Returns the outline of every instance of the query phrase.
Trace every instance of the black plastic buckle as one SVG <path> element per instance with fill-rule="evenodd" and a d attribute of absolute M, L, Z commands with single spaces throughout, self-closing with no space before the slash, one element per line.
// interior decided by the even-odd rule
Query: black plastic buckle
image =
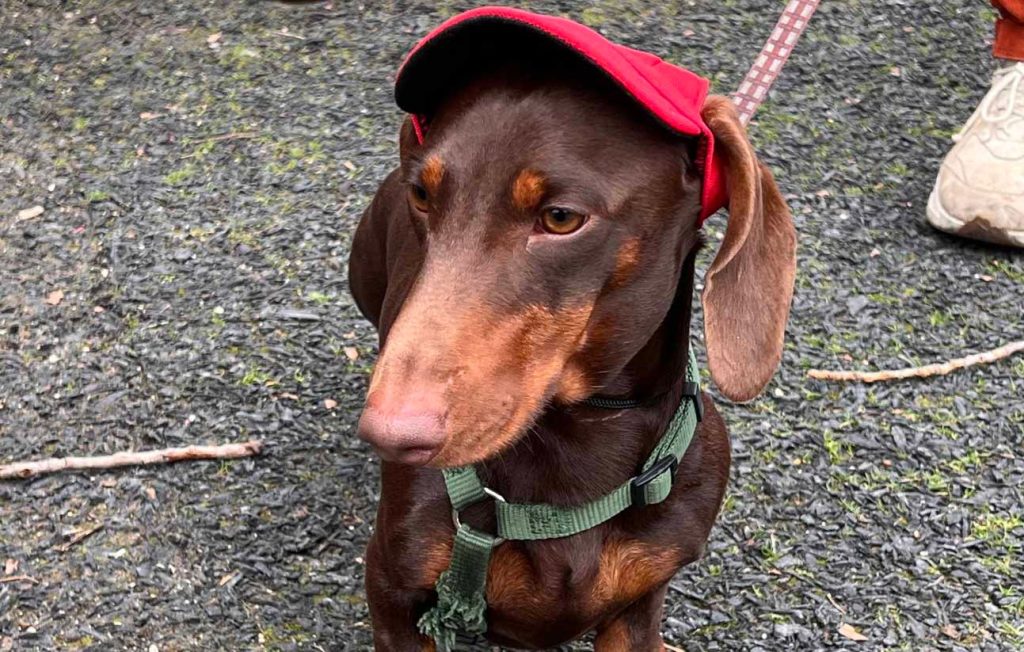
<path fill-rule="evenodd" d="M 633 507 L 643 507 L 648 505 L 645 492 L 645 487 L 667 471 L 670 475 L 670 482 L 674 484 L 676 471 L 678 466 L 678 462 L 673 456 L 661 457 L 652 467 L 638 475 L 631 480 L 631 499 Z"/>
<path fill-rule="evenodd" d="M 683 397 L 690 398 L 693 402 L 696 418 L 699 423 L 703 420 L 704 412 L 704 405 L 702 399 L 702 394 L 699 383 L 693 382 L 684 382 L 682 393 Z"/>

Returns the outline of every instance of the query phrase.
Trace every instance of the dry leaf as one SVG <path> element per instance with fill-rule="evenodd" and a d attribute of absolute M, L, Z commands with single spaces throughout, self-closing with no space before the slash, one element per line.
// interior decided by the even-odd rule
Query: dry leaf
<path fill-rule="evenodd" d="M 106 488 L 114 488 L 117 484 L 117 480 L 113 478 L 109 478 L 101 481 L 101 487 Z"/>
<path fill-rule="evenodd" d="M 49 293 L 46 297 L 45 302 L 50 305 L 55 306 L 60 304 L 64 298 L 64 292 L 60 288 Z"/>
<path fill-rule="evenodd" d="M 208 36 L 207 43 L 211 46 L 216 45 L 220 40 L 222 36 L 222 32 L 217 32 Z"/>
<path fill-rule="evenodd" d="M 844 637 L 850 640 L 860 642 L 868 640 L 868 637 L 863 634 L 853 626 L 845 623 L 844 623 L 838 628 L 838 632 Z"/>
<path fill-rule="evenodd" d="M 831 196 L 831 192 L 829 190 L 823 189 L 816 192 L 814 193 L 818 197 L 822 197 L 822 198 Z"/>
<path fill-rule="evenodd" d="M 873 258 L 881 255 L 881 251 L 877 248 L 873 248 L 869 254 L 869 256 Z"/>
<path fill-rule="evenodd" d="M 155 489 L 151 487 L 146 487 L 145 492 L 147 496 L 150 500 L 156 502 L 157 496 Z"/>
<path fill-rule="evenodd" d="M 663 643 L 664 648 L 669 652 L 686 652 L 682 648 L 667 644 L 668 643 Z"/>
<path fill-rule="evenodd" d="M 6 559 L 4 566 L 4 575 L 12 575 L 18 570 L 19 562 L 14 559 Z"/>
<path fill-rule="evenodd" d="M 336 408 L 338 404 L 335 400 L 328 398 L 323 401 L 324 407 L 329 410 L 332 410 Z"/>
<path fill-rule="evenodd" d="M 358 350 L 354 347 L 344 347 L 343 351 L 345 355 L 350 361 L 354 361 L 358 359 L 359 355 Z"/>
<path fill-rule="evenodd" d="M 143 112 L 139 114 L 140 120 L 147 121 L 155 119 L 162 115 L 152 112 Z"/>
<path fill-rule="evenodd" d="M 902 75 L 902 71 L 900 67 L 896 66 L 893 66 L 889 71 L 892 76 L 899 77 Z"/>
<path fill-rule="evenodd" d="M 229 582 L 237 576 L 237 572 L 233 572 L 227 574 L 220 579 L 217 586 L 223 586 Z"/>
<path fill-rule="evenodd" d="M 347 169 L 352 172 L 356 171 L 356 167 L 351 161 L 347 160 L 346 160 L 341 164 Z"/>
<path fill-rule="evenodd" d="M 34 206 L 21 210 L 17 214 L 17 222 L 23 221 L 35 218 L 43 214 L 44 210 L 43 206 L 39 205 Z"/>
<path fill-rule="evenodd" d="M 961 636 L 955 626 L 951 624 L 948 624 L 941 628 L 941 632 L 946 636 L 954 640 L 959 640 Z"/>

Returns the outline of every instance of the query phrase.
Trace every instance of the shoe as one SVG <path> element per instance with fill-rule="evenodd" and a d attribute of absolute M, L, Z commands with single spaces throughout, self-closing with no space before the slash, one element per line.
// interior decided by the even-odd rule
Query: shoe
<path fill-rule="evenodd" d="M 965 237 L 1024 248 L 1024 62 L 1018 62 L 995 72 L 991 89 L 959 134 L 953 138 L 956 143 L 943 162 L 927 207 L 928 222 L 940 230 Z"/>

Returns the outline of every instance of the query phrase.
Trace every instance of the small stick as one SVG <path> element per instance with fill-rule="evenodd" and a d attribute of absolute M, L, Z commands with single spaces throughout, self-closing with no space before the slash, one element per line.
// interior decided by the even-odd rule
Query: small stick
<path fill-rule="evenodd" d="M 36 461 L 0 465 L 0 479 L 24 479 L 64 470 L 105 469 L 126 466 L 170 463 L 180 461 L 241 458 L 257 455 L 261 452 L 263 444 L 257 440 L 252 440 L 242 443 L 228 444 L 216 446 L 194 446 L 135 452 L 121 452 L 106 456 L 54 458 Z"/>
<path fill-rule="evenodd" d="M 955 359 L 942 363 L 932 364 L 918 367 L 872 372 L 850 371 L 836 371 L 813 369 L 807 372 L 808 377 L 821 380 L 858 382 L 869 383 L 909 378 L 914 377 L 922 378 L 937 375 L 945 375 L 957 370 L 981 364 L 991 363 L 1008 357 L 1016 353 L 1024 350 L 1024 340 L 1018 340 L 1004 345 L 992 350 Z"/>
<path fill-rule="evenodd" d="M 0 577 L 0 584 L 4 583 L 19 582 L 29 582 L 35 584 L 39 584 L 39 580 L 29 576 L 23 575 L 15 575 L 17 576 L 4 577 Z"/>
<path fill-rule="evenodd" d="M 253 131 L 246 132 L 234 132 L 222 134 L 198 140 L 197 142 L 217 142 L 226 140 L 241 139 L 253 138 L 259 135 L 259 132 Z"/>
<path fill-rule="evenodd" d="M 305 40 L 305 37 L 298 34 L 294 34 L 283 29 L 272 33 L 281 36 L 291 38 L 299 40 Z"/>
<path fill-rule="evenodd" d="M 89 537 L 104 528 L 103 524 L 100 524 L 91 528 L 77 532 L 69 541 L 57 547 L 58 550 L 62 552 L 67 552 L 71 547 Z"/>

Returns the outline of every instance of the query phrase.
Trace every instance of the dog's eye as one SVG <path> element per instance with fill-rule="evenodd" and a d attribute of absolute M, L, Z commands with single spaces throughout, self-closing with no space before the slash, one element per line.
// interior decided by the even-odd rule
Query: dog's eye
<path fill-rule="evenodd" d="M 427 212 L 428 208 L 428 202 L 429 198 L 426 190 L 421 186 L 417 184 L 411 184 L 409 192 L 410 200 L 416 210 L 423 212 Z"/>
<path fill-rule="evenodd" d="M 567 235 L 576 231 L 587 221 L 587 217 L 580 213 L 572 211 L 568 209 L 556 207 L 545 209 L 541 216 L 540 226 L 545 232 L 557 235 Z"/>

